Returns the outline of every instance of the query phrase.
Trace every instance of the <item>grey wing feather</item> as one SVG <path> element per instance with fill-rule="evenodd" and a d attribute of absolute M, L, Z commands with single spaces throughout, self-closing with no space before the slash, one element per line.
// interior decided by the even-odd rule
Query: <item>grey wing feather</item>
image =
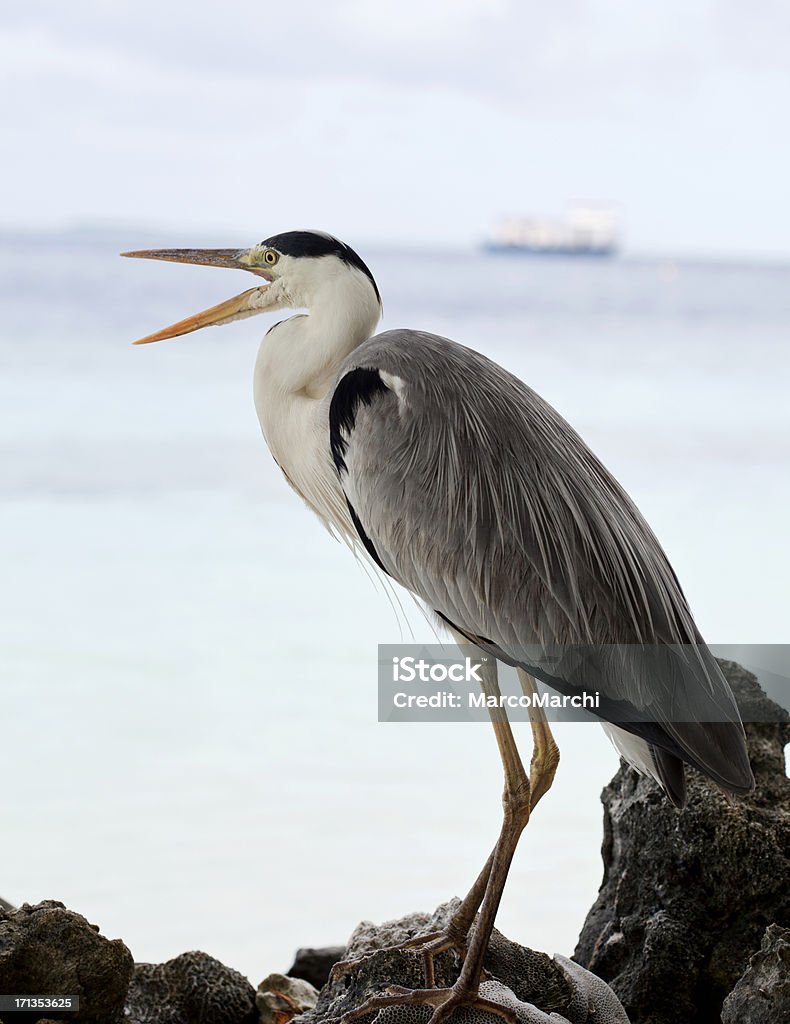
<path fill-rule="evenodd" d="M 351 507 L 383 568 L 453 625 L 504 660 L 522 665 L 559 690 L 598 689 L 607 697 L 610 719 L 672 756 L 694 764 L 726 788 L 745 792 L 753 783 L 737 708 L 725 678 L 702 641 L 676 578 L 661 547 L 629 497 L 564 419 L 523 382 L 480 354 L 442 338 L 416 331 L 390 331 L 372 338 L 352 353 L 341 371 L 335 393 L 335 436 L 341 439 L 340 481 Z M 338 397 L 354 373 L 375 371 L 380 384 L 345 419 L 337 417 Z"/>

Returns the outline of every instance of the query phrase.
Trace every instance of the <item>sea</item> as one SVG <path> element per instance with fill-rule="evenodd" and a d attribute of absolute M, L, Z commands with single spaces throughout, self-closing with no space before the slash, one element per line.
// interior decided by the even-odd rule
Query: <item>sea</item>
<path fill-rule="evenodd" d="M 252 401 L 251 374 L 259 339 L 274 318 L 255 318 L 155 345 L 131 347 L 132 340 L 249 287 L 246 274 L 118 258 L 119 251 L 150 246 L 251 244 L 256 238 L 216 238 L 130 227 L 0 235 L 0 632 L 0 895 L 15 904 L 57 898 L 130 947 L 137 961 L 161 962 L 191 948 L 204 950 L 258 983 L 267 973 L 287 968 L 297 947 L 342 944 L 360 919 L 387 920 L 464 894 L 492 847 L 500 822 L 501 770 L 491 730 L 483 723 L 380 723 L 377 719 L 377 644 L 437 641 L 432 627 L 406 593 L 391 593 L 332 539 L 287 486 L 262 441 Z M 482 351 L 522 377 L 568 419 L 628 490 L 658 535 L 676 569 L 704 636 L 721 645 L 781 644 L 788 640 L 790 404 L 790 266 L 673 258 L 543 259 L 369 245 L 362 250 L 384 295 L 384 328 L 413 327 L 445 335 Z M 618 761 L 597 724 L 561 723 L 555 727 L 563 756 L 555 784 L 528 825 L 514 862 L 497 924 L 507 935 L 534 948 L 570 954 L 601 881 L 602 791 Z M 526 760 L 530 750 L 529 728 L 521 722 L 515 732 Z"/>

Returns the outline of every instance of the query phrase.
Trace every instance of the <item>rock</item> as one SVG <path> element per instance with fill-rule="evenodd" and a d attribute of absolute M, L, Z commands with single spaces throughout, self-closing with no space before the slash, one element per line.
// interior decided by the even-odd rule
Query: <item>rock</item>
<path fill-rule="evenodd" d="M 128 992 L 125 1021 L 129 1024 L 257 1024 L 258 1016 L 255 1004 L 255 990 L 246 978 L 203 952 L 192 950 L 160 965 L 136 964 Z"/>
<path fill-rule="evenodd" d="M 584 924 L 574 959 L 611 984 L 632 1019 L 642 1024 L 718 1024 L 723 1001 L 744 972 L 768 925 L 790 920 L 790 783 L 785 774 L 783 749 L 790 738 L 790 715 L 764 695 L 754 676 L 733 662 L 720 662 L 747 721 L 746 732 L 757 789 L 751 796 L 731 799 L 696 771 L 688 771 L 689 800 L 684 812 L 675 811 L 652 781 L 623 766 L 604 791 L 604 876 L 599 895 Z"/>
<path fill-rule="evenodd" d="M 332 967 L 343 957 L 345 947 L 339 946 L 319 948 L 304 948 L 297 951 L 293 964 L 286 973 L 290 977 L 305 980 L 317 989 L 321 989 L 328 979 Z"/>
<path fill-rule="evenodd" d="M 495 930 L 490 943 L 485 965 L 489 977 L 481 987 L 481 995 L 515 1009 L 521 1024 L 628 1024 L 628 1018 L 609 986 L 563 956 L 554 958 L 517 945 Z M 405 950 L 392 945 L 443 928 L 458 905 L 456 899 L 439 907 L 433 915 L 415 914 L 377 926 L 365 921 L 354 931 L 342 960 L 359 961 L 335 971 L 321 991 L 315 1008 L 299 1017 L 299 1024 L 329 1024 L 373 995 L 382 994 L 391 984 L 420 989 L 424 984 L 420 950 Z M 430 1007 L 396 1007 L 383 1008 L 375 1017 L 376 1024 L 425 1024 L 432 1013 Z M 457 979 L 460 965 L 454 953 L 448 951 L 435 959 L 436 987 L 449 986 Z M 501 1017 L 474 1009 L 461 1009 L 453 1018 L 454 1024 L 501 1024 Z"/>
<path fill-rule="evenodd" d="M 786 1024 L 790 1019 L 790 929 L 772 925 L 766 931 L 759 951 L 751 957 L 748 968 L 724 1003 L 721 1020 L 723 1024 Z"/>
<path fill-rule="evenodd" d="M 434 918 L 440 919 L 440 924 L 447 918 L 442 904 L 433 916 L 426 913 L 416 912 L 397 919 L 377 924 L 367 920 L 360 922 L 351 934 L 342 959 L 347 960 L 354 959 L 377 950 L 387 949 L 405 942 L 416 935 L 427 933 L 435 929 L 432 923 Z"/>
<path fill-rule="evenodd" d="M 108 940 L 82 916 L 65 908 L 62 903 L 48 900 L 35 905 L 24 904 L 17 910 L 0 909 L 0 992 L 10 994 L 77 995 L 80 999 L 80 1011 L 60 1016 L 78 1024 L 113 1024 L 122 1020 L 124 1001 L 133 969 L 132 955 L 121 940 Z M 14 1020 L 22 1021 L 22 1015 L 14 1013 Z M 24 1015 L 29 1019 L 38 1019 L 38 1015 Z"/>
<path fill-rule="evenodd" d="M 16 907 L 2 898 L 0 896 L 0 911 L 12 911 L 16 909 Z"/>
<path fill-rule="evenodd" d="M 308 982 L 279 974 L 271 974 L 260 983 L 256 996 L 256 1003 L 260 1018 L 261 1024 L 287 1024 L 293 1017 L 315 1007 L 318 996 L 318 990 Z"/>

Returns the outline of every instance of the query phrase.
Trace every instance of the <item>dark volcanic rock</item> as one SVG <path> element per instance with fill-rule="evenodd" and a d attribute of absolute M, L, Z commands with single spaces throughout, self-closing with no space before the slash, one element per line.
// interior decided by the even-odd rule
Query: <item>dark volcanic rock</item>
<path fill-rule="evenodd" d="M 56 901 L 44 901 L 34 906 L 25 904 L 17 910 L 0 910 L 0 992 L 9 994 L 72 995 L 80 996 L 79 1013 L 58 1014 L 48 1011 L 40 1016 L 55 1019 L 66 1019 L 79 1024 L 114 1024 L 122 1019 L 124 1001 L 133 969 L 132 955 L 121 940 L 109 940 L 100 935 L 97 927 Z M 39 1015 L 13 1014 L 13 1020 L 36 1019 Z"/>
<path fill-rule="evenodd" d="M 635 1024 L 718 1024 L 724 999 L 744 972 L 770 923 L 790 924 L 790 782 L 785 775 L 783 750 L 790 737 L 790 715 L 763 695 L 754 676 L 733 662 L 721 663 L 746 719 L 761 718 L 760 722 L 746 726 L 750 757 L 757 784 L 755 794 L 731 800 L 699 773 L 688 770 L 689 804 L 682 813 L 674 809 L 651 781 L 623 766 L 604 792 L 604 877 L 600 893 L 585 922 L 574 959 L 610 983 Z"/>
<path fill-rule="evenodd" d="M 722 1013 L 722 1024 L 786 1024 L 790 1019 L 790 930 L 773 925 L 767 929 L 760 949 L 750 960 L 748 969 L 725 1001 Z"/>
<path fill-rule="evenodd" d="M 128 992 L 125 1019 L 128 1024 L 257 1024 L 258 1016 L 255 1006 L 255 990 L 245 977 L 204 953 L 195 951 L 185 953 L 161 965 L 137 964 Z"/>
<path fill-rule="evenodd" d="M 305 980 L 318 989 L 322 988 L 328 979 L 332 967 L 343 957 L 345 947 L 339 946 L 334 947 L 312 948 L 304 948 L 297 950 L 294 962 L 286 973 L 291 977 Z"/>
<path fill-rule="evenodd" d="M 624 1011 L 606 984 L 565 958 L 552 958 L 517 945 L 495 930 L 485 963 L 489 978 L 480 989 L 483 996 L 513 1008 L 523 1024 L 628 1024 Z M 438 908 L 434 915 L 416 914 L 378 926 L 364 921 L 353 933 L 343 959 L 357 963 L 337 968 L 321 992 L 315 1009 L 298 1018 L 299 1024 L 329 1024 L 346 1012 L 361 1005 L 370 996 L 382 994 L 391 984 L 420 989 L 424 984 L 422 958 L 420 951 L 394 948 L 392 943 L 401 943 L 417 935 L 430 933 L 443 927 L 459 902 L 453 901 Z M 432 1013 L 430 1008 L 397 1006 L 380 1011 L 376 1024 L 425 1024 Z M 458 976 L 459 964 L 454 954 L 449 952 L 436 958 L 436 987 L 450 986 Z M 501 1024 L 502 1018 L 478 1010 L 462 1009 L 453 1016 L 454 1024 Z"/>
<path fill-rule="evenodd" d="M 0 897 L 0 910 L 11 911 L 16 909 L 16 907 L 7 901 Z"/>

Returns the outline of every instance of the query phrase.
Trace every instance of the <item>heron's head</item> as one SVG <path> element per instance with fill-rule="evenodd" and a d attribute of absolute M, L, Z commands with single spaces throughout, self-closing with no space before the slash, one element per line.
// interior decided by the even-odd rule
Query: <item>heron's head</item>
<path fill-rule="evenodd" d="M 305 230 L 286 232 L 272 236 L 248 249 L 167 249 L 124 252 L 122 256 L 153 259 L 245 270 L 263 278 L 266 283 L 249 289 L 234 297 L 135 342 L 142 344 L 179 336 L 207 326 L 229 323 L 236 320 L 279 309 L 314 309 L 320 302 L 356 310 L 377 322 L 380 315 L 381 300 L 373 275 L 355 251 L 335 237 L 320 231 Z"/>

